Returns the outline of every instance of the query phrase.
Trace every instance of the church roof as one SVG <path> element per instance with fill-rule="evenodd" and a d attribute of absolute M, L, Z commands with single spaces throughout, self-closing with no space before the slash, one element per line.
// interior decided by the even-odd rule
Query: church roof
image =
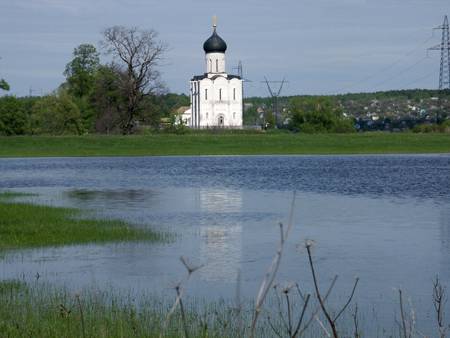
<path fill-rule="evenodd" d="M 218 35 L 216 31 L 216 27 L 214 27 L 214 30 L 212 35 L 204 42 L 203 47 L 205 53 L 225 53 L 227 46 L 224 40 Z"/>
<path fill-rule="evenodd" d="M 213 82 L 216 78 L 220 77 L 224 77 L 223 75 L 219 74 L 209 78 L 207 73 L 206 73 L 202 75 L 197 75 L 192 78 L 191 81 L 197 81 L 202 80 L 208 78 L 212 80 Z M 233 75 L 227 74 L 226 78 L 227 80 L 236 79 L 241 79 L 241 77 L 237 75 Z"/>

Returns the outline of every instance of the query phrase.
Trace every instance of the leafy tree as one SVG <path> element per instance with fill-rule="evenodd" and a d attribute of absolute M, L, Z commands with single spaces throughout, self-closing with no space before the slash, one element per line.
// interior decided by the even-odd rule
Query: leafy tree
<path fill-rule="evenodd" d="M 99 54 L 94 46 L 90 44 L 82 44 L 73 50 L 73 58 L 66 66 L 64 73 L 68 81 L 63 86 L 69 94 L 73 96 L 74 100 L 80 111 L 82 117 L 84 129 L 89 130 L 93 127 L 95 115 L 95 112 L 89 100 L 91 94 L 94 88 L 95 80 L 95 76 L 100 64 Z"/>
<path fill-rule="evenodd" d="M 344 118 L 340 110 L 333 102 L 330 98 L 324 97 L 306 97 L 300 98 L 296 97 L 290 100 L 290 122 L 291 128 L 299 130 L 306 133 L 314 133 L 335 132 L 337 133 L 350 132 L 354 131 L 353 122 L 352 120 Z"/>
<path fill-rule="evenodd" d="M 244 110 L 244 114 L 243 112 L 243 121 L 244 125 L 255 125 L 258 123 L 259 117 L 259 116 L 256 105 L 254 105 Z"/>
<path fill-rule="evenodd" d="M 7 91 L 11 88 L 10 87 L 8 83 L 3 79 L 0 79 L 0 89 Z"/>
<path fill-rule="evenodd" d="M 78 98 L 85 97 L 91 93 L 94 85 L 95 74 L 100 64 L 99 54 L 94 46 L 90 44 L 82 44 L 73 50 L 73 59 L 66 66 L 64 73 L 67 79 L 68 85 L 68 90 L 70 94 Z"/>
<path fill-rule="evenodd" d="M 6 96 L 0 98 L 0 134 L 9 136 L 10 135 L 20 135 L 25 134 L 28 130 L 28 122 L 27 115 L 24 110 L 23 104 L 20 100 L 13 96 Z"/>
<path fill-rule="evenodd" d="M 160 78 L 160 74 L 157 68 L 167 48 L 165 44 L 157 39 L 157 33 L 153 30 L 141 30 L 137 28 L 128 28 L 121 26 L 115 26 L 105 30 L 102 45 L 106 52 L 112 56 L 117 63 L 116 65 L 120 70 L 121 78 L 120 76 L 121 88 L 126 95 L 127 103 L 125 109 L 120 111 L 120 128 L 123 134 L 129 134 L 133 132 L 142 110 L 142 105 L 144 98 L 151 95 L 159 92 L 163 87 Z"/>
<path fill-rule="evenodd" d="M 183 107 L 190 107 L 190 100 L 188 96 L 183 94 L 168 93 L 166 94 L 154 95 L 150 95 L 144 98 L 142 106 L 141 121 L 145 124 L 153 126 L 155 128 L 159 128 L 161 118 L 173 118 L 176 114 L 178 108 Z"/>
<path fill-rule="evenodd" d="M 108 133 L 113 132 L 119 128 L 121 112 L 126 106 L 126 97 L 121 86 L 121 79 L 123 75 L 119 69 L 113 65 L 107 66 L 100 66 L 95 77 L 94 89 L 91 95 L 90 101 L 94 108 L 96 113 L 95 122 L 95 132 Z"/>
<path fill-rule="evenodd" d="M 53 134 L 57 135 L 66 134 L 82 134 L 83 132 L 82 121 L 80 111 L 78 107 L 67 92 L 62 91 L 58 94 L 45 96 L 39 99 L 34 105 L 32 110 L 31 123 L 32 133 L 39 134 Z"/>

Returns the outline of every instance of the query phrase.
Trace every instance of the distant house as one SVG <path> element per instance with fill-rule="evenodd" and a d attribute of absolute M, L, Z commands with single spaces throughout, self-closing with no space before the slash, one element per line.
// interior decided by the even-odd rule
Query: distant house
<path fill-rule="evenodd" d="M 183 124 L 189 126 L 191 122 L 191 110 L 189 106 L 182 106 L 177 109 L 176 112 L 175 124 L 180 125 L 178 124 Z"/>

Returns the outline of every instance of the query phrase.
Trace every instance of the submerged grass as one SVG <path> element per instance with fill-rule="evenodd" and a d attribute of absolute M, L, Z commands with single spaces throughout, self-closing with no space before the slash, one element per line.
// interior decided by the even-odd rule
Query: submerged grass
<path fill-rule="evenodd" d="M 194 132 L 183 135 L 167 134 L 136 135 L 128 136 L 115 135 L 111 136 L 99 135 L 75 136 L 34 136 L 0 137 L 0 157 L 79 156 L 141 156 L 164 155 L 248 155 L 295 154 L 376 154 L 409 153 L 450 153 L 450 133 L 431 133 L 427 134 L 409 133 L 394 133 L 376 132 L 345 134 L 297 134 L 277 132 L 259 133 L 243 131 L 238 133 L 207 131 L 209 132 Z"/>
<path fill-rule="evenodd" d="M 164 239 L 164 234 L 134 227 L 122 221 L 112 220 L 82 219 L 80 210 L 75 209 L 54 207 L 14 202 L 9 199 L 23 195 L 7 192 L 0 194 L 0 251 L 14 249 L 49 246 L 57 246 L 95 242 L 128 241 L 156 241 Z"/>
<path fill-rule="evenodd" d="M 5 192 L 0 192 L 0 201 L 2 201 L 14 198 L 21 197 L 35 196 L 35 194 L 29 193 L 25 193 L 10 191 L 3 191 Z"/>

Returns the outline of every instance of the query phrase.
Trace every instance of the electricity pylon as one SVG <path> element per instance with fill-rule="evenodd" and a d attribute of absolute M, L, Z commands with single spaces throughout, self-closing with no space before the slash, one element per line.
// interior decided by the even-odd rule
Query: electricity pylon
<path fill-rule="evenodd" d="M 245 97 L 245 88 L 244 86 L 246 82 L 252 82 L 252 81 L 245 78 L 244 79 L 243 65 L 241 60 L 239 60 L 238 65 L 237 67 L 233 67 L 233 71 L 234 70 L 236 69 L 238 72 L 238 76 L 241 78 L 242 82 L 242 112 L 244 115 L 245 105 L 244 101 Z"/>
<path fill-rule="evenodd" d="M 279 104 L 278 100 L 284 85 L 287 81 L 283 78 L 283 80 L 281 81 L 269 81 L 265 76 L 265 80 L 264 83 L 266 83 L 269 92 L 272 98 L 273 102 L 273 112 L 276 126 L 279 128 L 280 124 L 278 120 L 278 116 L 280 115 L 278 104 Z M 277 92 L 276 92 L 271 88 L 270 83 L 280 83 L 280 86 Z"/>
<path fill-rule="evenodd" d="M 433 47 L 429 48 L 429 50 L 440 50 L 441 52 L 440 68 L 439 83 L 439 89 L 441 90 L 446 89 L 450 89 L 450 44 L 449 25 L 447 16 L 445 16 L 443 25 L 439 26 L 434 29 L 442 30 L 442 37 L 441 44 Z"/>

